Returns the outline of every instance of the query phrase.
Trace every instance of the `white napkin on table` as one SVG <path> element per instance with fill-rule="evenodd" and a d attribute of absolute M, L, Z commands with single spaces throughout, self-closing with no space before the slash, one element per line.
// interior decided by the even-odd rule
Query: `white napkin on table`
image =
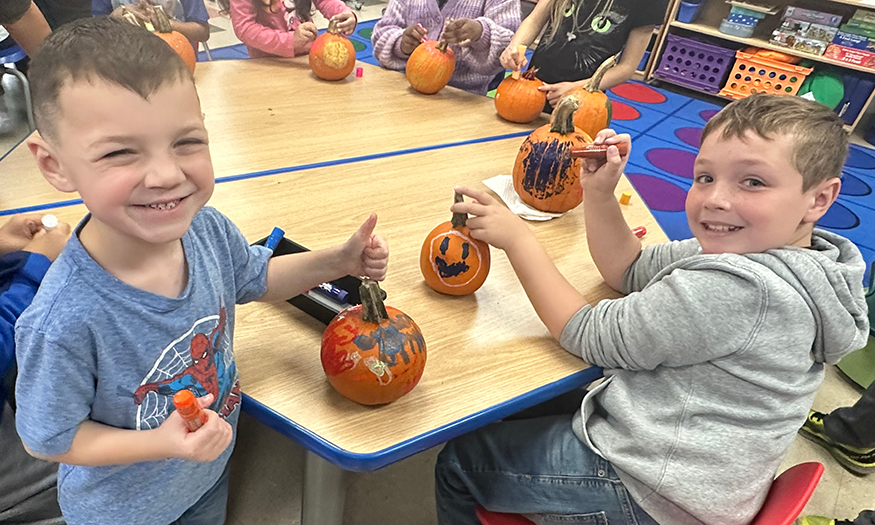
<path fill-rule="evenodd" d="M 561 217 L 564 213 L 543 212 L 536 209 L 523 202 L 513 188 L 512 175 L 498 175 L 483 181 L 486 186 L 492 190 L 506 203 L 510 210 L 524 219 L 534 221 L 545 221 L 554 218 Z"/>

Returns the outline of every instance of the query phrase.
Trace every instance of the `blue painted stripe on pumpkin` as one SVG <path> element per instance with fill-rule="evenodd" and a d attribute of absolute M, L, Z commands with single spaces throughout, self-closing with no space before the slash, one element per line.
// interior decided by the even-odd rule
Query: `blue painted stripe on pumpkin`
<path fill-rule="evenodd" d="M 580 388 L 603 376 L 603 370 L 599 367 L 590 367 L 574 374 L 494 406 L 449 423 L 382 450 L 367 454 L 351 452 L 343 449 L 244 393 L 241 410 L 335 465 L 347 471 L 364 472 L 376 470 L 438 445 L 491 423 L 575 389 Z"/>
<path fill-rule="evenodd" d="M 399 156 L 423 152 L 497 141 L 528 136 L 532 130 L 524 131 L 461 141 L 418 147 L 354 157 L 273 169 L 217 178 L 215 183 L 223 183 L 307 170 Z M 52 203 L 21 207 L 12 209 L 0 210 L 0 216 L 10 215 L 52 209 L 81 204 L 82 199 L 75 199 Z"/>

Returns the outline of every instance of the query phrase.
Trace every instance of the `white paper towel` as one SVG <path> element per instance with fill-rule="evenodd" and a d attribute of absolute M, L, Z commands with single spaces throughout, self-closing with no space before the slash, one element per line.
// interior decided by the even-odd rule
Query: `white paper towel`
<path fill-rule="evenodd" d="M 492 190 L 506 203 L 510 210 L 524 219 L 534 221 L 545 221 L 554 218 L 561 217 L 564 213 L 543 212 L 536 209 L 523 202 L 513 188 L 512 175 L 498 175 L 483 181 L 483 183 Z"/>

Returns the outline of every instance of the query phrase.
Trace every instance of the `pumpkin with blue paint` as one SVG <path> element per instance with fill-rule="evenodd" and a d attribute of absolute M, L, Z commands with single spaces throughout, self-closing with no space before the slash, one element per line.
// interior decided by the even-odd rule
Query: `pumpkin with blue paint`
<path fill-rule="evenodd" d="M 421 330 L 411 318 L 399 310 L 383 304 L 382 291 L 376 282 L 365 279 L 360 288 L 361 304 L 344 309 L 329 324 L 323 334 L 321 349 L 321 362 L 329 382 L 337 392 L 353 401 L 365 405 L 377 405 L 389 403 L 409 393 L 418 383 L 423 373 L 426 361 L 426 345 Z"/>
<path fill-rule="evenodd" d="M 423 244 L 420 255 L 420 268 L 426 283 L 435 291 L 450 295 L 467 295 L 473 293 L 482 286 L 488 275 L 491 263 L 489 247 L 485 242 L 472 238 L 466 223 L 468 214 L 460 213 L 453 213 L 452 220 L 440 224 L 429 233 Z M 461 194 L 455 193 L 455 202 L 461 202 L 463 198 Z"/>
<path fill-rule="evenodd" d="M 574 125 L 573 116 L 579 105 L 577 99 L 570 97 L 562 99 L 553 116 L 553 122 L 537 129 L 529 135 L 523 143 L 517 156 L 513 170 L 513 181 L 514 189 L 523 202 L 536 209 L 548 212 L 564 213 L 576 207 L 582 202 L 583 192 L 580 177 L 583 160 L 571 156 L 570 149 L 592 143 L 592 137 Z"/>

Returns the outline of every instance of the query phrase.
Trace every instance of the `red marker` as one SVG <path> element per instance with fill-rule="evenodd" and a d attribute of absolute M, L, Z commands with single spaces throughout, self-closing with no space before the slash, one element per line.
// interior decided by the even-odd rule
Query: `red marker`
<path fill-rule="evenodd" d="M 646 227 L 642 226 L 633 229 L 632 231 L 635 236 L 639 238 L 643 237 L 647 232 Z"/>
<path fill-rule="evenodd" d="M 421 43 L 425 43 L 427 40 L 427 31 L 421 23 L 417 23 L 417 25 L 426 35 L 421 39 Z"/>

